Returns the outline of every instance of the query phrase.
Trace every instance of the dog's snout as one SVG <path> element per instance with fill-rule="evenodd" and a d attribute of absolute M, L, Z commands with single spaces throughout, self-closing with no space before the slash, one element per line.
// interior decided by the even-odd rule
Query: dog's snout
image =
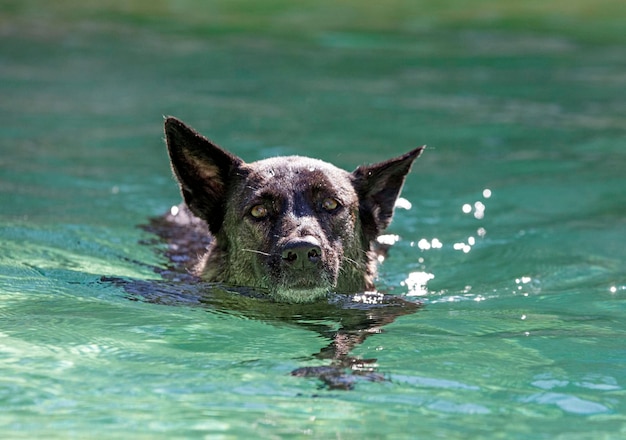
<path fill-rule="evenodd" d="M 283 261 L 295 266 L 304 268 L 308 266 L 317 264 L 320 260 L 322 256 L 322 251 L 318 241 L 312 237 L 304 237 L 304 238 L 287 242 L 282 249 L 282 257 Z"/>

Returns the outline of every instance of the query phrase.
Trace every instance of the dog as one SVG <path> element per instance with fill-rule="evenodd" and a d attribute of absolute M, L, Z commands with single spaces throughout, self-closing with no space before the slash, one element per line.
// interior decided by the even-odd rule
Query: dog
<path fill-rule="evenodd" d="M 307 303 L 321 300 L 331 292 L 345 294 L 373 291 L 377 270 L 376 238 L 389 226 L 393 216 L 395 203 L 414 161 L 425 147 L 416 148 L 398 157 L 377 164 L 360 166 L 350 173 L 321 160 L 298 156 L 280 156 L 248 163 L 209 140 L 177 118 L 167 117 L 164 124 L 166 142 L 173 173 L 179 183 L 184 203 L 172 209 L 166 220 L 178 227 L 187 228 L 206 251 L 193 266 L 192 273 L 203 281 L 252 288 L 280 302 Z"/>

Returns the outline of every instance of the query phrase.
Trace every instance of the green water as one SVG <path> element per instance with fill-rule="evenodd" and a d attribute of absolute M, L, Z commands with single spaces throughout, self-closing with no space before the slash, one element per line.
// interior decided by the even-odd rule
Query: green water
<path fill-rule="evenodd" d="M 515 7 L 513 2 L 479 2 L 471 12 L 459 2 L 390 2 L 388 10 L 350 1 L 329 10 L 332 4 L 267 2 L 126 2 L 86 2 L 78 9 L 61 0 L 53 6 L 43 2 L 0 2 L 0 363 L 0 430 L 3 438 L 517 438 L 618 439 L 626 435 L 626 80 L 626 51 L 619 27 L 626 17 L 620 2 L 554 2 L 555 6 Z M 385 382 L 358 381 L 352 391 L 329 390 L 314 379 L 291 376 L 296 368 L 325 364 L 313 356 L 330 343 L 328 337 L 300 324 L 234 311 L 226 303 L 162 305 L 130 300 L 122 287 L 101 281 L 102 276 L 158 282 L 150 266 L 166 263 L 146 242 L 151 236 L 137 227 L 179 200 L 161 139 L 163 114 L 178 116 L 249 161 L 277 154 L 306 154 L 349 168 L 394 156 L 424 143 L 429 146 L 409 177 L 403 195 L 413 206 L 397 210 L 390 232 L 401 237 L 381 269 L 380 289 L 425 303 L 416 313 L 402 316 L 352 350 L 351 355 L 375 359 Z M 319 322 L 338 327 L 331 315 Z"/>

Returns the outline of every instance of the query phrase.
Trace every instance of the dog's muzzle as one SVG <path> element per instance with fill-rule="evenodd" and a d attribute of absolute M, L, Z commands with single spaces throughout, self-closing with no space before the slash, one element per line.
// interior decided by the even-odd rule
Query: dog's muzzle
<path fill-rule="evenodd" d="M 314 236 L 307 235 L 303 237 L 292 238 L 284 242 L 277 252 L 278 260 L 274 260 L 277 264 L 274 268 L 275 284 L 270 289 L 274 297 L 281 301 L 296 303 L 312 302 L 325 296 L 332 288 L 333 275 L 328 272 L 327 262 L 324 261 L 328 256 L 323 249 L 322 243 Z"/>

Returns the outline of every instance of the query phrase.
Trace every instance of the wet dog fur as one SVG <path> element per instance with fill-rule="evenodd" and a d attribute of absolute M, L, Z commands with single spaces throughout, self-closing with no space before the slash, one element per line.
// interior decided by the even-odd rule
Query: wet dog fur
<path fill-rule="evenodd" d="M 210 141 L 176 118 L 168 117 L 165 121 L 165 135 L 172 168 L 181 188 L 184 204 L 170 213 L 167 220 L 196 233 L 210 235 L 208 249 L 194 266 L 193 273 L 204 281 L 251 287 L 267 294 L 277 301 L 297 303 L 317 301 L 331 292 L 354 293 L 374 290 L 377 261 L 375 249 L 377 238 L 391 222 L 395 204 L 413 162 L 422 153 L 423 147 L 417 148 L 403 155 L 377 164 L 360 166 L 350 173 L 321 160 L 298 156 L 281 156 L 248 163 Z"/>

